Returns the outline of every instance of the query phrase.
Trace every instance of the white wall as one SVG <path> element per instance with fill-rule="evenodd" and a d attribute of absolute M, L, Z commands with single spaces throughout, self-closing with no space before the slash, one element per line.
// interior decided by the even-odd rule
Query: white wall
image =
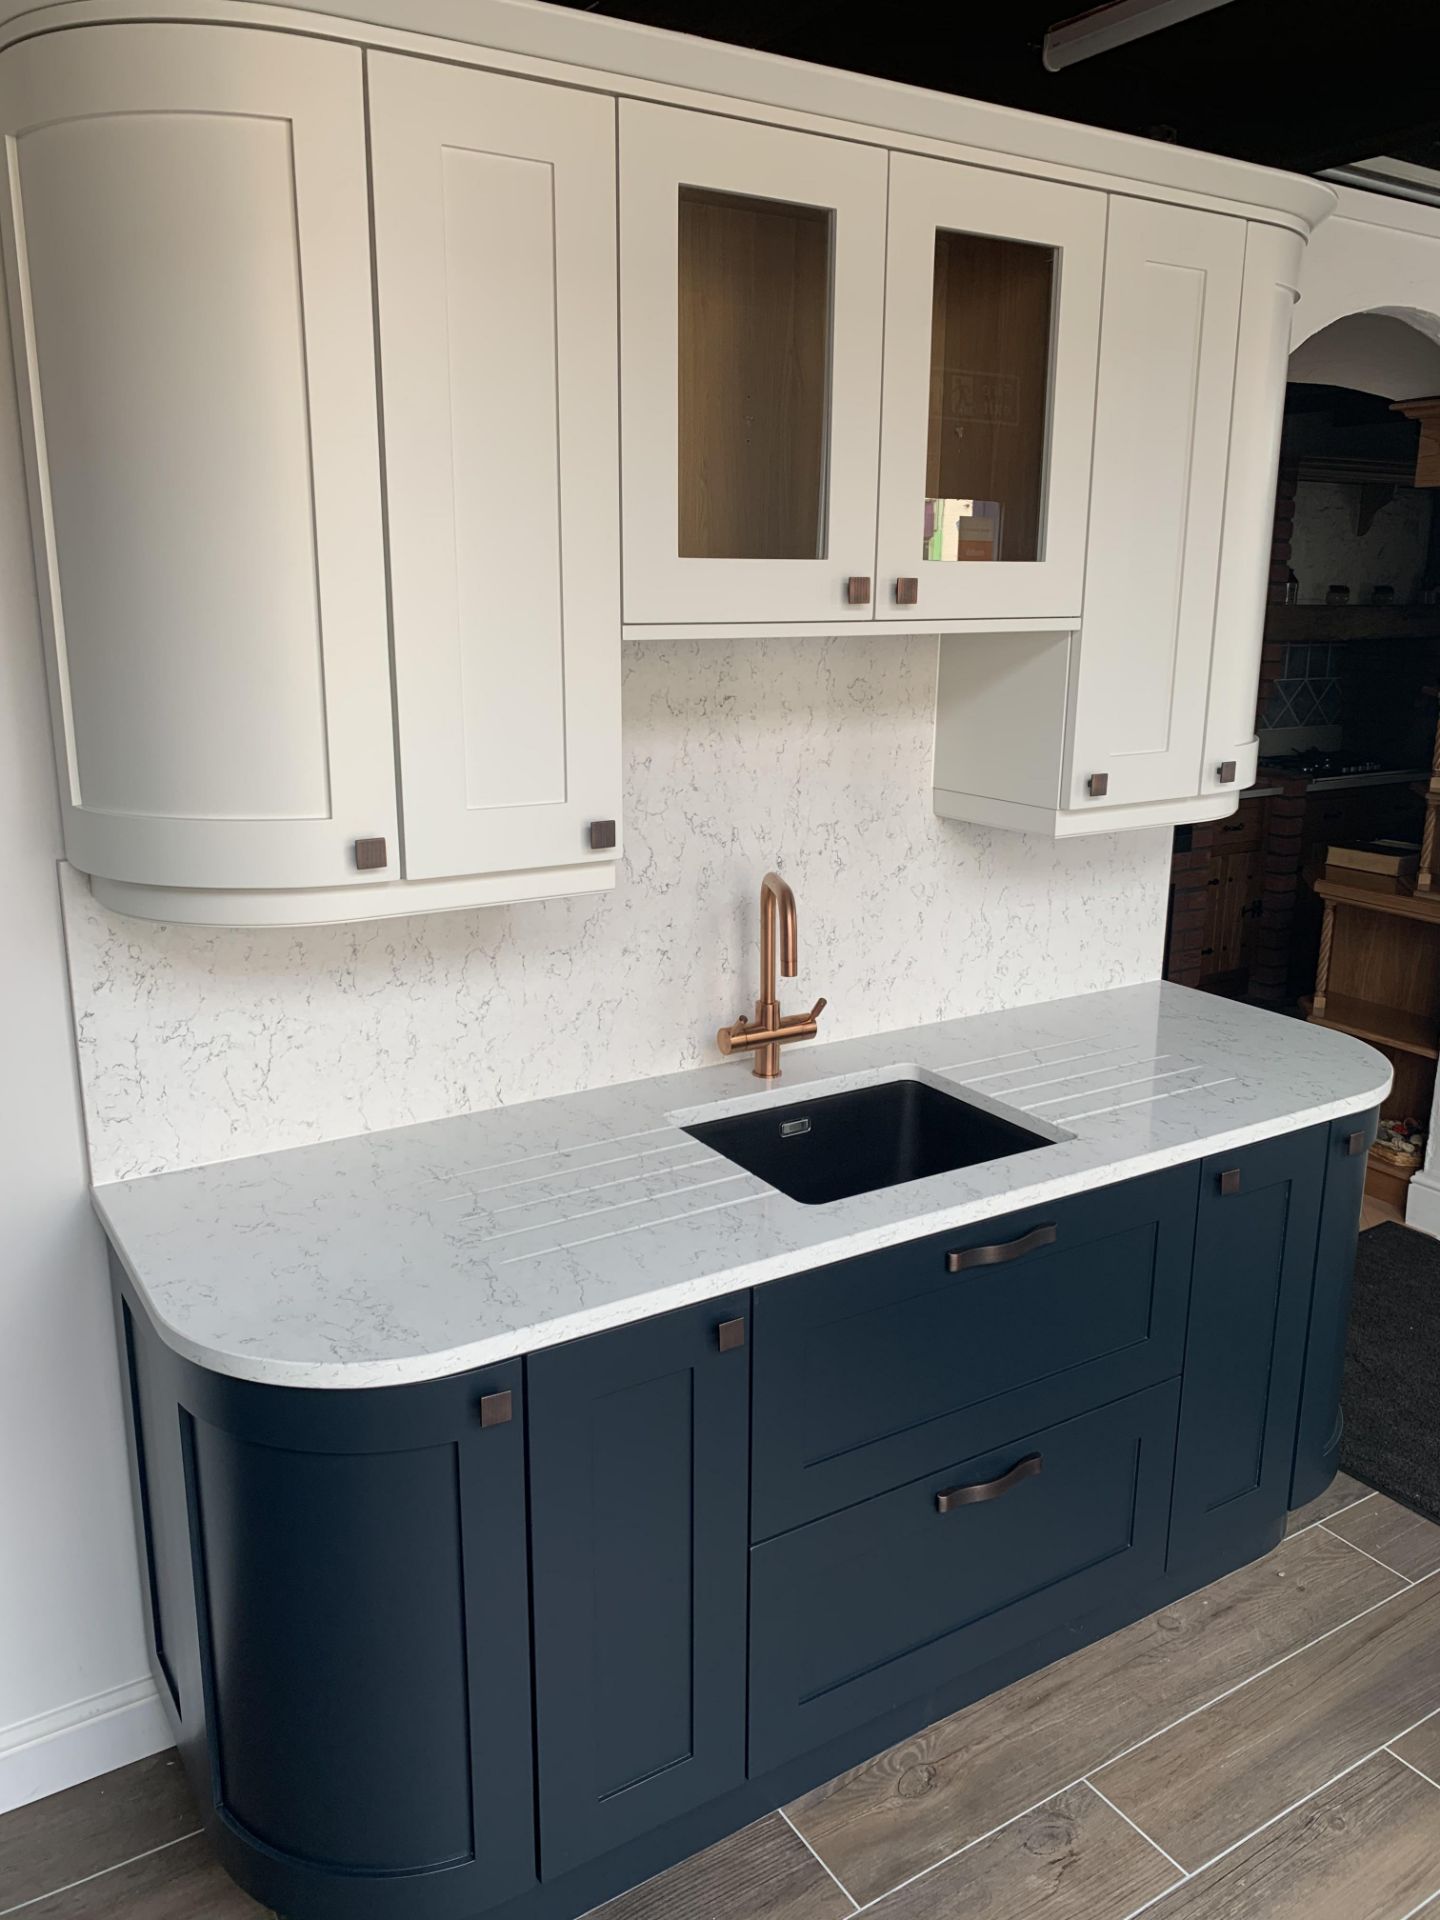
<path fill-rule="evenodd" d="M 1403 320 L 1432 342 L 1440 342 L 1440 209 L 1347 188 L 1339 188 L 1337 213 L 1319 227 L 1307 247 L 1292 337 L 1292 350 L 1338 319 L 1358 312 L 1375 313 Z"/>
<path fill-rule="evenodd" d="M 1363 535 L 1358 528 L 1360 488 L 1356 483 L 1301 480 L 1297 486 L 1290 564 L 1299 582 L 1299 599 L 1306 603 L 1323 603 L 1329 584 L 1342 582 L 1350 586 L 1352 605 L 1369 604 L 1375 585 L 1389 584 L 1399 605 L 1415 601 L 1426 565 L 1432 508 L 1428 491 L 1405 488 L 1379 508 Z"/>
<path fill-rule="evenodd" d="M 0 1812 L 169 1743 L 147 1673 L 121 1426 L 118 1374 L 101 1235 L 90 1211 L 63 952 L 57 882 L 58 818 L 11 379 L 0 376 L 0 902 L 0 980 L 2 987 L 0 1097 Z M 9 367 L 9 350 L 0 303 L 0 366 Z"/>
<path fill-rule="evenodd" d="M 1306 338 L 1291 355 L 1288 373 L 1289 381 L 1354 389 L 1392 400 L 1418 398 L 1440 393 L 1440 346 L 1413 323 L 1383 314 L 1362 313 L 1344 316 Z"/>

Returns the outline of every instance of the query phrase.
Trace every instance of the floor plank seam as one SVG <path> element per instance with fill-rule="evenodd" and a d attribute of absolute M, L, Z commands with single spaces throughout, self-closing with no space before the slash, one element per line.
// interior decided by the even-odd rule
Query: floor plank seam
<path fill-rule="evenodd" d="M 1397 1600 L 1416 1587 L 1435 1579 L 1437 1573 L 1431 1573 L 1372 1604 L 1353 1616 L 1271 1662 L 1155 1731 L 1105 1759 L 1089 1771 L 1100 1773 L 1154 1741 L 1286 1664 Z"/>
<path fill-rule="evenodd" d="M 777 1809 L 786 1824 L 820 1867 L 833 1882 L 850 1905 L 854 1914 L 858 1914 L 863 1909 L 834 1871 L 790 1818 L 784 1807 Z"/>
<path fill-rule="evenodd" d="M 1377 1492 L 1372 1489 L 1354 1500 L 1328 1514 L 1309 1522 L 1286 1535 L 1287 1540 L 1297 1538 L 1314 1529 L 1353 1511 L 1359 1506 L 1378 1497 Z"/>
<path fill-rule="evenodd" d="M 1406 1575 L 1349 1539 L 1338 1533 L 1325 1521 L 1315 1523 L 1331 1537 L 1350 1547 L 1386 1571 L 1403 1581 L 1407 1587 L 1417 1584 L 1416 1580 Z"/>
<path fill-rule="evenodd" d="M 1440 1782 L 1424 1771 L 1395 1750 L 1393 1746 L 1388 1746 L 1385 1750 L 1388 1754 L 1411 1772 L 1440 1792 Z"/>
<path fill-rule="evenodd" d="M 1433 1907 L 1437 1901 L 1440 1901 L 1440 1889 L 1437 1890 L 1403 1915 L 1400 1920 L 1416 1920 L 1416 1917 Z"/>
<path fill-rule="evenodd" d="M 867 1913 L 893 1894 L 936 1871 L 940 1868 L 949 1865 L 966 1853 L 1043 1807 L 1051 1801 L 1081 1785 L 1090 1784 L 1090 1776 L 1102 1772 L 1122 1759 L 1177 1727 L 1195 1716 L 1208 1710 L 1233 1694 L 1281 1666 L 1291 1659 L 1330 1638 L 1332 1634 L 1340 1632 L 1395 1600 L 1409 1590 L 1409 1586 L 1403 1586 L 1397 1593 L 1387 1596 L 1337 1625 L 1297 1648 L 1273 1661 L 1268 1665 L 1257 1670 L 1188 1712 L 1163 1725 L 1152 1733 L 1113 1754 L 1107 1756 L 1090 1768 L 1088 1774 L 1083 1774 L 1065 1782 L 1056 1785 L 1031 1804 L 950 1852 L 897 1882 L 872 1900 L 857 1908 L 857 1912 L 861 1914 Z M 1396 1740 L 1402 1739 L 1431 1716 L 1427 1714 L 1420 1721 L 1391 1737 Z M 1145 1907 L 1135 1909 L 1135 1914 L 1142 1912 L 1145 1908 L 1156 1904 L 1153 1900 L 1145 1903 Z M 1320 1787 L 1316 1788 L 1315 1792 L 1323 1791 L 1324 1787 L 1334 1783 L 1328 1780 Z M 1237 1846 L 1243 1844 L 1245 1840 L 1254 1836 L 1248 1833 L 1241 1840 L 1236 1842 Z M 1284 1818 L 1284 1812 L 1294 1811 L 1288 1807 L 1276 1818 Z M 1155 1898 L 1162 1899 L 1175 1889 L 1169 1889 L 1166 1893 Z M 1432 1574 L 1424 1577 L 1424 1581 L 1428 1581 L 1436 1576 Z M 1134 1920 L 1134 1915 L 1127 1915 L 1124 1920 Z M 823 1857 L 817 1853 L 816 1856 L 824 1866 Z M 1216 1860 L 1225 1857 L 1223 1853 L 1215 1856 Z M 1343 1778 L 1343 1773 L 1335 1775 L 1335 1779 Z M 1194 1874 L 1203 1871 L 1202 1867 L 1194 1870 Z M 1263 1826 L 1254 1830 L 1257 1833 L 1264 1830 Z M 796 1827 L 796 1831 L 804 1839 L 803 1833 Z M 1415 1581 L 1413 1585 L 1421 1585 L 1423 1581 Z M 1296 1805 L 1303 1804 L 1303 1800 L 1296 1803 Z M 1364 1758 L 1374 1757 L 1367 1754 Z M 1363 1764 L 1363 1760 L 1354 1764 Z M 1207 1861 L 1206 1865 L 1215 1864 Z M 4 1916 L 0 1916 L 0 1920 L 4 1920 Z M 1122 1812 L 1117 1806 L 1116 1811 Z M 831 1877 L 836 1878 L 832 1871 Z M 1232 1850 L 1227 1848 L 1226 1853 Z M 811 1851 L 816 1851 L 812 1846 Z M 1349 1772 L 1348 1768 L 1343 1772 Z M 1400 1578 L 1404 1576 L 1394 1576 Z"/>
<path fill-rule="evenodd" d="M 1190 1877 L 1189 1872 L 1157 1841 L 1107 1795 L 1087 1775 L 1083 1784 L 1114 1812 L 1173 1867 L 1182 1881 Z"/>
<path fill-rule="evenodd" d="M 1271 1817 L 1250 1830 L 1191 1870 L 1184 1870 L 1187 1879 L 1197 1879 L 1383 1753 L 1399 1759 L 1391 1750 L 1391 1742 L 1398 1743 L 1436 1716 L 1432 1710 L 1380 1745 L 1363 1754 Z M 1134 1920 L 1171 1896 L 1181 1883 L 1155 1896 L 1124 1916 L 1124 1920 Z M 1410 1912 L 1417 1913 L 1440 1897 L 1440 1888 L 1428 1897 Z"/>
<path fill-rule="evenodd" d="M 199 1836 L 204 1830 L 198 1827 L 171 1840 L 122 1859 L 92 1873 L 52 1888 L 18 1903 L 0 1910 L 0 1920 L 8 1920 L 8 1916 L 18 1913 L 77 1888 L 101 1879 L 121 1869 L 164 1852 Z"/>
<path fill-rule="evenodd" d="M 868 1913 L 895 1894 L 945 1867 L 949 1866 L 966 1854 L 1037 1812 L 1054 1800 L 1084 1784 L 1082 1775 L 1050 1790 L 1039 1799 L 940 1858 L 918 1869 L 856 1909 L 859 1914 Z"/>

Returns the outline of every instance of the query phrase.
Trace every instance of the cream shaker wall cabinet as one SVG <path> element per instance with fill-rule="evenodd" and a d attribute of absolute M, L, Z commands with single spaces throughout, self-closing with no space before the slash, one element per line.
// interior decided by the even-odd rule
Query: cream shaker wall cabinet
<path fill-rule="evenodd" d="M 597 814 L 612 823 L 620 816 L 614 102 L 598 95 L 403 57 L 369 55 L 380 346 L 406 871 L 413 878 L 532 869 L 555 876 L 582 861 Z"/>
<path fill-rule="evenodd" d="M 1255 703 L 1291 299 L 1303 243 L 1298 234 L 1216 213 L 1115 195 L 1109 212 L 1083 612 L 1071 632 L 1015 632 L 941 641 L 934 803 L 948 817 L 1065 836 L 1219 817 L 1231 811 L 1256 770 Z"/>
<path fill-rule="evenodd" d="M 154 918 L 246 925 L 360 918 L 584 893 L 612 886 L 621 846 L 620 643 L 625 639 L 941 635 L 933 804 L 959 820 L 1062 836 L 1219 816 L 1255 768 L 1253 715 L 1290 302 L 1307 234 L 1334 201 L 1318 182 L 548 7 L 470 0 L 462 39 L 443 0 L 374 0 L 372 24 L 297 13 L 283 32 L 237 0 L 210 0 L 204 25 L 168 0 L 121 24 L 108 0 L 67 0 L 63 32 L 0 24 L 0 113 L 9 188 L 0 207 L 67 853 L 107 905 Z"/>
<path fill-rule="evenodd" d="M 323 889 L 348 897 L 397 871 L 398 853 L 371 306 L 362 62 L 359 50 L 288 36 L 181 25 L 95 27 L 26 41 L 0 58 L 0 115 L 8 135 L 5 240 L 67 856 L 130 904 L 139 890 Z M 383 842 L 387 867 L 358 866 L 354 847 Z"/>
<path fill-rule="evenodd" d="M 347 919 L 589 890 L 612 883 L 619 822 L 619 625 L 613 100 L 287 33 L 158 22 L 95 27 L 29 40 L 0 55 L 0 110 L 9 139 L 5 239 L 68 856 L 108 904 L 150 917 L 239 924 Z M 365 63 L 369 59 L 376 256 L 372 264 Z M 377 414 L 376 289 L 384 408 L 384 467 Z M 393 571 L 393 677 L 386 576 L 387 530 Z"/>

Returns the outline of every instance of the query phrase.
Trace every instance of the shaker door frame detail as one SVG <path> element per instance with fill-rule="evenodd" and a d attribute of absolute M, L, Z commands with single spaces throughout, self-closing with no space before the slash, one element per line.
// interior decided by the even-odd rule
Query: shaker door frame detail
<path fill-rule="evenodd" d="M 1088 781 L 1103 772 L 1108 810 L 1198 797 L 1215 634 L 1216 601 L 1246 238 L 1245 224 L 1228 216 L 1114 196 L 1110 208 L 1091 500 L 1092 526 L 1129 528 L 1129 539 L 1091 537 L 1083 619 L 1071 662 L 1073 726 L 1061 804 L 1084 811 L 1095 807 Z"/>
<path fill-rule="evenodd" d="M 230 25 L 137 23 L 50 34 L 7 50 L 0 76 L 6 167 L 3 232 L 67 854 L 79 868 L 109 880 L 172 888 L 356 888 L 394 878 L 397 868 L 361 870 L 353 854 L 357 838 L 398 843 L 375 385 L 362 57 L 359 48 Z M 31 196 L 82 206 L 116 152 L 137 180 L 175 179 L 177 142 L 199 141 L 195 173 L 174 183 L 175 200 L 198 224 L 207 181 L 233 220 L 211 227 L 207 255 L 178 257 L 166 223 L 122 222 L 126 257 L 67 259 L 64 222 L 26 220 Z M 101 297 L 107 404 L 82 445 L 45 368 L 91 362 Z M 259 686 L 247 638 L 267 633 L 284 684 Z M 124 538 L 133 590 L 114 599 L 106 567 Z M 41 171 L 27 183 L 25 149 L 31 140 L 47 145 Z M 256 381 L 252 407 L 235 398 L 235 379 Z M 192 661 L 208 634 L 214 671 Z M 85 721 L 82 674 L 100 711 Z"/>
<path fill-rule="evenodd" d="M 1107 211 L 1105 195 L 1095 190 L 899 152 L 891 154 L 883 415 L 877 555 L 877 618 L 923 629 L 928 618 L 1079 618 L 1083 591 Z M 1055 249 L 1056 256 L 1041 515 L 1042 557 L 1036 560 L 962 564 L 920 558 L 929 422 L 936 235 L 947 230 Z M 899 604 L 894 582 L 919 577 L 914 602 Z"/>
<path fill-rule="evenodd" d="M 823 620 L 839 626 L 872 621 L 873 605 L 848 599 L 848 580 L 874 573 L 876 476 L 879 460 L 887 156 L 882 148 L 623 98 L 619 112 L 621 361 L 625 620 L 630 624 L 753 622 L 761 633 L 774 623 Z M 680 557 L 679 548 L 679 396 L 680 360 L 678 196 L 683 186 L 828 210 L 833 214 L 824 471 L 825 557 L 771 559 Z"/>
<path fill-rule="evenodd" d="M 615 230 L 615 102 L 608 97 L 521 78 L 372 51 L 368 56 L 378 307 L 406 877 L 420 879 L 614 863 L 618 850 L 591 851 L 589 823 L 620 817 L 619 532 L 612 483 L 619 464 Z"/>

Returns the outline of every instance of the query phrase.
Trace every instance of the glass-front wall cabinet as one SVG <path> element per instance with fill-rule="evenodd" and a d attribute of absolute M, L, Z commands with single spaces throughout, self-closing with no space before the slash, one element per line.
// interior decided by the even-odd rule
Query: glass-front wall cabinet
<path fill-rule="evenodd" d="M 879 438 L 887 154 L 859 144 L 625 100 L 620 107 L 624 610 L 627 623 L 847 622 L 870 619 Z"/>
<path fill-rule="evenodd" d="M 1105 196 L 1097 191 L 644 102 L 620 103 L 620 217 L 625 620 L 632 625 L 1074 618 L 1080 610 L 1105 232 Z"/>
<path fill-rule="evenodd" d="M 979 234 L 942 230 L 936 233 L 930 350 L 930 391 L 921 556 L 926 560 L 965 563 L 1035 561 L 1044 557 L 1041 518 L 1045 500 L 1046 442 L 1051 381 L 1051 325 L 1056 279 L 1056 249 Z"/>
<path fill-rule="evenodd" d="M 1105 197 L 1096 191 L 897 153 L 891 159 L 884 396 L 876 603 L 880 619 L 1069 618 L 1080 612 L 1105 229 Z"/>

